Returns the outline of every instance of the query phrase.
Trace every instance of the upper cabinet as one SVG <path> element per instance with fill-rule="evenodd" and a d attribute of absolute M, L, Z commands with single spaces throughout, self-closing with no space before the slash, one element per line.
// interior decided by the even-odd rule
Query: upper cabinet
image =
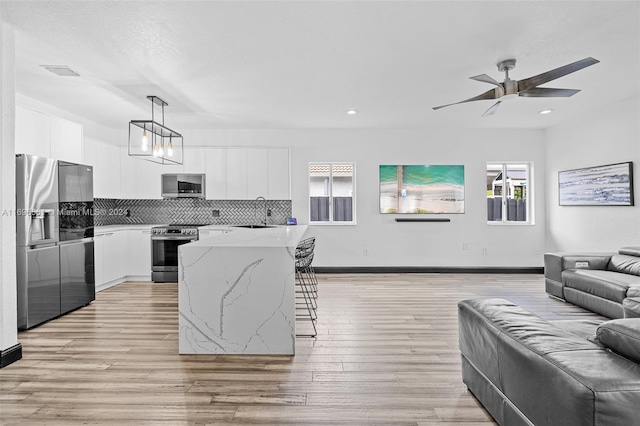
<path fill-rule="evenodd" d="M 128 147 L 120 147 L 120 198 L 123 199 L 137 199 L 137 194 L 136 166 L 142 161 L 128 155 Z"/>
<path fill-rule="evenodd" d="M 51 116 L 50 128 L 51 130 L 51 158 L 76 163 L 82 163 L 83 127 L 82 125 L 55 116 Z"/>
<path fill-rule="evenodd" d="M 239 200 L 248 199 L 248 188 L 247 184 L 248 180 L 247 171 L 247 148 L 226 148 L 226 177 L 227 195 L 226 199 Z"/>
<path fill-rule="evenodd" d="M 174 173 L 184 172 L 182 173 L 197 174 L 204 174 L 207 172 L 206 167 L 206 152 L 204 148 L 184 148 L 183 157 L 183 165 L 181 171 L 177 171 Z"/>
<path fill-rule="evenodd" d="M 226 199 L 254 199 L 260 196 L 270 199 L 290 199 L 289 167 L 289 148 L 226 148 Z M 207 197 L 213 199 L 216 197 Z"/>
<path fill-rule="evenodd" d="M 166 170 L 167 166 L 141 159 L 134 159 L 135 163 L 135 173 L 136 199 L 161 199 L 161 177 L 163 173 L 173 173 Z"/>
<path fill-rule="evenodd" d="M 44 157 L 51 158 L 50 135 L 51 127 L 49 115 L 44 114 L 27 108 L 16 105 L 15 136 L 15 147 L 16 153 L 24 153 Z"/>
<path fill-rule="evenodd" d="M 55 116 L 42 113 L 17 105 L 16 110 L 16 125 L 15 129 L 16 141 L 15 147 L 16 153 L 23 153 L 66 161 L 77 163 L 83 163 L 83 126 L 65 119 Z"/>
<path fill-rule="evenodd" d="M 271 198 L 268 192 L 268 148 L 252 148 L 247 150 L 247 199 L 254 199 L 260 196 L 267 198 Z"/>
<path fill-rule="evenodd" d="M 206 198 L 212 200 L 218 199 L 219 200 L 227 199 L 227 173 L 226 152 L 226 148 L 206 148 L 205 151 L 206 163 L 206 167 L 205 171 L 206 175 L 205 192 L 206 190 Z"/>
<path fill-rule="evenodd" d="M 267 158 L 268 168 L 267 172 L 268 192 L 268 198 L 275 200 L 287 200 L 291 198 L 290 193 L 290 169 L 289 148 L 268 148 Z"/>
<path fill-rule="evenodd" d="M 94 176 L 94 198 L 121 198 L 120 171 L 120 151 L 119 147 L 110 144 L 94 141 L 95 145 Z"/>

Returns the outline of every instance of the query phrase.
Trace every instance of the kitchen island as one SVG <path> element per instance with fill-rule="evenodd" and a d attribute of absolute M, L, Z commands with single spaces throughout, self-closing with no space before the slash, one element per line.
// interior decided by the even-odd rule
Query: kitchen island
<path fill-rule="evenodd" d="M 259 229 L 249 229 L 234 227 L 217 227 L 222 231 L 213 233 L 211 237 L 179 246 L 178 278 L 179 286 L 179 354 L 270 354 L 291 355 L 295 354 L 295 248 L 307 231 L 307 225 L 281 226 Z"/>

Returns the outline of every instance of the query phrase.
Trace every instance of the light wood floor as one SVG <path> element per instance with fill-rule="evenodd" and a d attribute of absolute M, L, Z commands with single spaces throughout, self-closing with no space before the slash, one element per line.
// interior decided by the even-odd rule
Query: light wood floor
<path fill-rule="evenodd" d="M 296 357 L 178 355 L 177 316 L 177 285 L 127 282 L 100 293 L 92 305 L 19 335 L 24 358 L 0 371 L 0 421 L 2 425 L 25 424 L 67 425 L 72 424 L 154 425 L 163 424 L 298 424 L 491 425 L 492 420 L 461 382 L 457 334 L 457 302 L 469 297 L 506 297 L 547 319 L 597 317 L 579 308 L 551 299 L 545 294 L 542 275 L 434 274 L 320 275 L 318 338 L 296 340 Z"/>

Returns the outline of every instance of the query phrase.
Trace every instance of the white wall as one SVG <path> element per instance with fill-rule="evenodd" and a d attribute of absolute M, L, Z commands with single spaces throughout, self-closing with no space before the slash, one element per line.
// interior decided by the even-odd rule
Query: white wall
<path fill-rule="evenodd" d="M 603 105 L 596 111 L 550 128 L 546 130 L 547 198 L 547 223 L 546 250 L 551 251 L 559 250 L 568 251 L 615 251 L 621 247 L 640 244 L 640 99 L 638 96 L 612 105 Z M 593 166 L 624 162 L 634 161 L 635 189 L 635 207 L 601 206 L 558 206 L 558 171 Z"/>
<path fill-rule="evenodd" d="M 15 53 L 14 30 L 0 21 L 0 118 L 0 134 L 1 138 L 0 149 L 0 350 L 5 350 L 17 344 L 16 256 L 16 243 L 15 216 L 1 214 L 5 210 L 10 212 L 15 210 L 15 144 L 14 140 L 15 122 Z"/>
<path fill-rule="evenodd" d="M 311 226 L 309 233 L 318 237 L 315 264 L 319 266 L 486 266 L 524 267 L 543 265 L 545 226 L 545 198 L 542 191 L 535 200 L 535 226 L 491 226 L 486 224 L 486 161 L 533 161 L 535 170 L 534 188 L 545 189 L 544 134 L 543 130 L 495 130 L 443 129 L 421 130 L 340 129 L 330 130 L 314 129 L 310 130 L 255 130 L 185 131 L 185 144 L 200 146 L 291 146 L 293 215 L 302 223 L 308 223 L 308 178 L 307 169 L 309 162 L 356 162 L 356 226 Z M 378 168 L 379 164 L 461 164 L 465 166 L 466 193 L 465 214 L 437 215 L 451 218 L 451 223 L 396 223 L 393 215 L 379 215 Z M 463 251 L 463 243 L 469 248 Z"/>

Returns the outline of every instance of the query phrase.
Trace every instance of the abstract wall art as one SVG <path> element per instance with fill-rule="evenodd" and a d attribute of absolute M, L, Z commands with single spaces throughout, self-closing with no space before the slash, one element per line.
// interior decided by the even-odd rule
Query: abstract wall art
<path fill-rule="evenodd" d="M 380 194 L 380 213 L 387 214 L 425 214 L 464 213 L 465 190 L 464 165 L 380 165 L 379 172 Z"/>
<path fill-rule="evenodd" d="M 633 185 L 633 162 L 624 163 L 613 164 L 563 171 L 558 172 L 559 192 L 559 205 L 564 206 L 634 206 Z"/>

